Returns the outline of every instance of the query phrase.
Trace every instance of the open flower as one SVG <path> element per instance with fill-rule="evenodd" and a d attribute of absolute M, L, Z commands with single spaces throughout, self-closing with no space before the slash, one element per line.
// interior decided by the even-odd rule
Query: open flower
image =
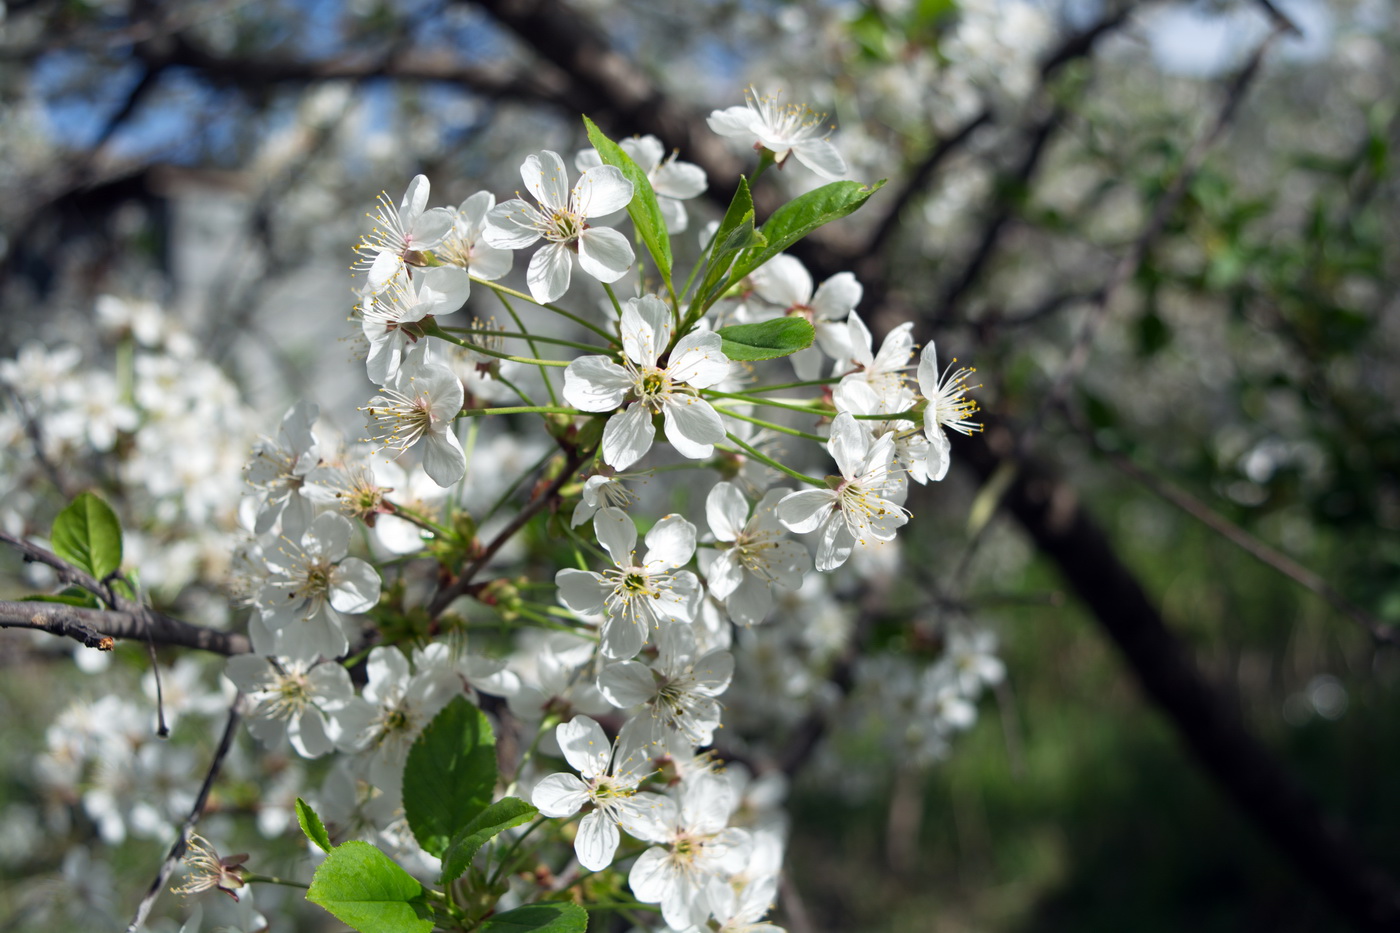
<path fill-rule="evenodd" d="M 286 736 L 301 757 L 316 758 L 333 750 L 341 732 L 334 715 L 346 706 L 354 695 L 354 689 L 347 671 L 341 664 L 292 658 L 275 659 L 252 654 L 230 657 L 225 670 L 226 675 L 250 700 L 248 728 L 266 747 L 277 747 Z"/>
<path fill-rule="evenodd" d="M 733 677 L 734 659 L 730 652 L 720 649 L 700 655 L 696 637 L 689 626 L 671 626 L 661 631 L 659 657 L 650 667 L 631 659 L 607 666 L 599 675 L 598 687 L 609 702 L 620 709 L 644 707 L 646 711 L 633 720 L 648 744 L 675 745 L 669 740 L 678 735 L 690 746 L 709 746 L 721 720 L 721 707 L 716 698 L 727 690 Z"/>
<path fill-rule="evenodd" d="M 685 457 L 702 460 L 713 455 L 713 445 L 726 437 L 723 421 L 713 407 L 698 395 L 697 390 L 712 387 L 727 377 L 730 362 L 721 349 L 722 339 L 715 332 L 695 331 L 678 340 L 664 368 L 657 364 L 672 338 L 671 318 L 665 304 L 653 295 L 627 301 L 622 310 L 621 325 L 625 367 L 604 356 L 584 356 L 571 362 L 565 372 L 564 396 L 573 407 L 590 412 L 608 412 L 632 399 L 625 412 L 608 420 L 602 439 L 603 461 L 617 469 L 626 469 L 648 452 L 655 438 L 652 415 L 663 413 L 667 439 Z"/>
<path fill-rule="evenodd" d="M 544 304 L 560 298 L 569 288 L 572 265 L 570 254 L 576 254 L 582 270 L 602 282 L 611 283 L 622 277 L 633 263 L 634 253 L 625 236 L 610 228 L 592 226 L 586 221 L 624 209 L 633 197 L 633 186 L 615 166 L 599 166 L 585 170 L 571 190 L 565 165 L 558 154 L 548 150 L 528 156 L 521 167 L 522 180 L 539 204 L 538 208 L 516 197 L 497 206 L 486 215 L 485 240 L 491 246 L 508 249 L 526 248 L 542 237 L 548 242 L 532 258 L 527 271 L 527 281 L 533 300 Z"/>
<path fill-rule="evenodd" d="M 309 526 L 300 526 L 290 513 L 284 514 L 281 546 L 265 551 L 269 574 L 256 600 L 267 629 L 279 633 L 277 654 L 282 657 L 310 660 L 319 655 L 336 658 L 347 650 L 348 642 L 337 613 L 363 613 L 378 603 L 382 581 L 377 571 L 365 561 L 347 557 L 352 530 L 351 522 L 339 514 L 327 512 L 318 516 Z"/>
<path fill-rule="evenodd" d="M 363 258 L 357 267 L 368 269 L 368 290 L 375 292 L 381 290 L 404 270 L 406 264 L 423 265 L 422 251 L 434 248 L 453 227 L 454 213 L 448 208 L 426 209 L 430 186 L 427 178 L 420 174 L 413 178 L 397 210 L 384 192 L 379 197 L 379 210 L 372 217 L 378 226 L 362 239 L 357 249 Z"/>
<path fill-rule="evenodd" d="M 637 729 L 632 721 L 623 727 L 615 743 L 609 743 L 599 723 L 582 714 L 557 727 L 556 736 L 566 761 L 580 776 L 561 772 L 547 776 L 534 787 L 531 800 L 545 817 L 563 818 L 572 816 L 587 803 L 595 808 L 581 820 L 575 840 L 575 850 L 581 866 L 593 872 L 610 867 L 620 840 L 618 826 L 634 834 L 641 831 L 653 836 L 658 830 L 656 824 L 665 822 L 673 803 L 666 797 L 636 790 L 652 769 L 647 744 L 637 738 Z"/>
<path fill-rule="evenodd" d="M 631 519 L 619 509 L 603 508 L 595 515 L 594 526 L 599 543 L 606 549 L 618 568 L 600 573 L 569 568 L 555 575 L 561 601 L 571 610 L 586 615 L 607 614 L 601 630 L 601 653 L 610 658 L 633 658 L 644 646 L 648 631 L 666 622 L 691 623 L 699 607 L 701 589 L 695 573 L 677 569 L 690 561 L 696 546 L 696 527 L 674 513 L 663 518 L 646 535 L 647 552 L 640 564 L 635 559 L 636 529 Z"/>
<path fill-rule="evenodd" d="M 798 160 L 818 175 L 828 179 L 838 179 L 848 171 L 844 159 L 828 139 L 832 128 L 826 121 L 828 115 L 815 112 L 808 106 L 781 102 L 781 92 L 771 96 L 760 95 L 751 87 L 745 91 L 746 105 L 713 111 L 707 121 L 711 130 L 722 136 L 755 141 L 754 148 L 771 150 L 775 164 L 781 167 L 790 155 L 795 155 Z"/>
<path fill-rule="evenodd" d="M 423 335 L 406 325 L 416 324 L 429 315 L 449 314 L 461 307 L 469 295 L 471 278 L 463 271 L 450 265 L 417 271 L 411 280 L 405 276 L 395 278 L 380 292 L 367 295 L 361 305 L 362 330 L 370 345 L 366 362 L 369 378 L 382 386 L 398 371 L 411 346 Z"/>
<path fill-rule="evenodd" d="M 383 448 L 404 452 L 420 440 L 424 441 L 424 471 L 441 486 L 447 487 L 461 480 L 466 468 L 465 455 L 454 429 L 454 419 L 463 407 L 464 389 L 458 377 L 446 366 L 426 363 L 412 364 L 406 361 L 365 409 L 369 413 L 371 439 Z"/>
<path fill-rule="evenodd" d="M 937 481 L 946 475 L 950 462 L 950 442 L 943 428 L 947 428 L 968 435 L 982 430 L 982 426 L 971 419 L 978 409 L 976 401 L 967 397 L 966 393 L 972 388 L 967 385 L 967 380 L 976 371 L 971 368 L 946 369 L 940 374 L 937 369 L 935 346 L 931 341 L 923 349 L 917 371 L 920 390 L 928 403 L 924 413 L 924 430 L 930 444 L 927 472 L 930 479 Z"/>
<path fill-rule="evenodd" d="M 791 590 L 800 588 L 803 576 L 812 568 L 811 557 L 804 547 L 787 538 L 776 514 L 777 503 L 792 491 L 782 486 L 769 490 L 749 517 L 749 503 L 737 486 L 723 481 L 712 488 L 706 502 L 707 520 L 720 548 L 718 555 L 704 568 L 711 594 L 725 603 L 726 608 L 735 621 L 743 625 L 753 625 L 763 621 L 771 608 L 773 583 Z"/>
<path fill-rule="evenodd" d="M 832 424 L 828 447 L 841 472 L 840 477 L 829 477 L 829 489 L 808 488 L 791 493 L 778 503 L 777 517 L 788 530 L 801 533 L 819 530 L 815 567 L 818 571 L 828 572 L 844 564 L 856 544 L 865 545 L 871 540 L 892 541 L 897 529 L 908 521 L 909 515 L 902 507 L 885 496 L 901 488 L 891 470 L 894 452 L 894 437 L 889 433 L 875 439 L 849 412 L 837 414 Z"/>

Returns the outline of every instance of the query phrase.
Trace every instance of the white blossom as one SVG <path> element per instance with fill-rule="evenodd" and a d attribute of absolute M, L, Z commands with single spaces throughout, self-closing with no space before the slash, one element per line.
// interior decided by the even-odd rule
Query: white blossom
<path fill-rule="evenodd" d="M 828 139 L 833 127 L 826 123 L 827 115 L 816 112 L 806 105 L 781 102 L 781 92 L 771 96 L 761 95 L 751 86 L 745 93 L 746 104 L 713 111 L 707 121 L 710 129 L 719 135 L 754 142 L 773 153 L 774 163 L 781 167 L 790 155 L 823 178 L 838 179 L 847 172 L 846 162 Z"/>
<path fill-rule="evenodd" d="M 275 655 L 311 659 L 319 655 L 338 658 L 349 646 L 338 613 L 363 613 L 377 604 L 382 580 L 376 570 L 363 560 L 347 557 L 352 529 L 349 520 L 336 513 L 322 513 L 307 527 L 284 517 L 283 534 L 277 547 L 264 551 L 268 574 L 256 598 L 263 624 L 277 636 Z"/>
<path fill-rule="evenodd" d="M 828 478 L 829 489 L 809 488 L 788 494 L 777 506 L 777 517 L 788 530 L 801 533 L 819 531 L 815 564 L 818 571 L 828 572 L 844 564 L 857 543 L 864 547 L 869 540 L 892 541 L 897 529 L 908 521 L 909 515 L 902 507 L 884 496 L 901 488 L 890 475 L 895 445 L 893 437 L 887 434 L 875 439 L 850 413 L 841 413 L 833 420 L 828 447 L 841 472 L 841 476 Z"/>
<path fill-rule="evenodd" d="M 371 419 L 369 427 L 371 439 L 383 448 L 404 452 L 420 440 L 424 441 L 423 467 L 429 476 L 442 487 L 450 486 L 462 479 L 466 468 L 465 454 L 455 432 L 455 418 L 463 407 L 464 393 L 462 383 L 450 369 L 440 364 L 424 363 L 419 365 L 406 364 L 382 387 L 383 394 L 372 398 L 366 409 Z"/>
<path fill-rule="evenodd" d="M 603 461 L 617 469 L 625 469 L 649 452 L 655 436 L 652 416 L 663 414 L 667 440 L 683 455 L 691 459 L 707 459 L 727 433 L 718 412 L 696 392 L 715 385 L 727 376 L 730 362 L 721 349 L 721 336 L 711 331 L 696 330 L 677 341 L 664 368 L 657 364 L 669 346 L 673 331 L 670 312 L 656 296 L 647 296 L 624 303 L 621 324 L 624 357 L 622 366 L 605 356 L 584 356 L 571 362 L 565 372 L 564 397 L 575 407 L 588 412 L 608 412 L 627 402 L 627 409 L 609 419 L 602 438 Z"/>
<path fill-rule="evenodd" d="M 630 833 L 647 832 L 654 835 L 674 806 L 668 798 L 636 789 L 652 770 L 645 742 L 637 740 L 637 729 L 630 723 L 623 727 L 615 743 L 609 743 L 599 723 L 587 716 L 578 716 L 556 728 L 556 737 L 565 760 L 580 776 L 562 772 L 548 775 L 535 786 L 531 800 L 545 817 L 569 818 L 587 803 L 595 808 L 580 821 L 574 845 L 581 866 L 591 871 L 602 871 L 611 865 L 620 840 L 618 826 Z"/>
<path fill-rule="evenodd" d="M 966 382 L 976 370 L 970 368 L 946 369 L 941 373 L 937 369 L 935 345 L 930 341 L 923 349 L 917 371 L 917 377 L 921 392 L 928 402 L 924 415 L 924 429 L 930 444 L 927 473 L 930 479 L 937 481 L 945 476 L 951 461 L 951 444 L 944 430 L 946 428 L 968 435 L 981 430 L 981 425 L 972 419 L 978 408 L 976 401 L 965 396 L 970 389 Z"/>
<path fill-rule="evenodd" d="M 526 275 L 531 296 L 539 303 L 553 302 L 564 294 L 570 285 L 573 254 L 585 272 L 604 284 L 619 280 L 633 263 L 635 253 L 625 236 L 610 228 L 589 224 L 589 220 L 612 214 L 626 207 L 633 195 L 633 184 L 614 166 L 599 166 L 585 170 L 571 189 L 564 163 L 558 154 L 547 150 L 528 156 L 520 168 L 523 182 L 540 206 L 534 207 L 518 197 L 496 206 L 486 215 L 485 241 L 492 246 L 507 249 L 525 248 L 542 237 L 548 242 L 533 255 Z"/>
<path fill-rule="evenodd" d="M 657 204 L 669 234 L 680 233 L 688 227 L 688 217 L 682 201 L 696 198 L 707 189 L 707 180 L 704 170 L 695 164 L 678 161 L 678 155 L 675 151 L 667 159 L 663 145 L 657 137 L 649 134 L 621 139 L 618 144 L 646 175 L 657 197 Z M 604 164 L 596 149 L 585 149 L 576 157 L 576 167 L 583 171 Z"/>
<path fill-rule="evenodd" d="M 448 208 L 427 209 L 430 185 L 428 179 L 420 174 L 413 178 L 397 210 L 383 191 L 378 198 L 379 208 L 372 218 L 378 225 L 362 239 L 357 249 L 362 258 L 357 267 L 367 269 L 369 291 L 380 291 L 394 278 L 403 273 L 407 264 L 423 265 L 421 252 L 434 248 L 453 227 L 454 213 Z"/>
<path fill-rule="evenodd" d="M 696 574 L 679 568 L 690 561 L 696 546 L 696 527 L 674 513 L 663 518 L 646 534 L 647 551 L 640 564 L 635 558 L 636 528 L 631 519 L 619 509 L 603 508 L 595 515 L 594 526 L 599 543 L 607 550 L 617 567 L 602 573 L 566 568 L 555 575 L 561 601 L 571 610 L 587 615 L 606 615 L 601 632 L 601 651 L 608 658 L 631 658 L 643 648 L 649 631 L 665 622 L 688 623 L 694 619 L 702 595 Z"/>
<path fill-rule="evenodd" d="M 768 614 L 772 605 L 772 584 L 793 590 L 800 587 L 803 576 L 812 569 L 811 556 L 804 547 L 786 538 L 784 529 L 776 514 L 777 503 L 792 491 L 782 486 L 768 490 L 749 517 L 749 503 L 736 485 L 722 481 L 713 487 L 706 500 L 706 514 L 711 531 L 719 545 L 713 557 L 702 563 L 711 594 L 723 601 L 729 614 L 741 625 L 759 624 Z"/>

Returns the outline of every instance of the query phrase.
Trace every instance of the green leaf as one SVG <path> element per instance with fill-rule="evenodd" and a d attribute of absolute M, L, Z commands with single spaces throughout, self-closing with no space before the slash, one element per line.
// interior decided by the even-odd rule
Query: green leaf
<path fill-rule="evenodd" d="M 812 324 L 803 318 L 794 316 L 777 318 L 752 324 L 736 325 L 721 328 L 716 332 L 722 337 L 722 349 L 730 360 L 749 361 L 773 359 L 789 355 L 810 346 L 815 338 L 815 330 Z"/>
<path fill-rule="evenodd" d="M 749 252 L 739 259 L 732 271 L 729 280 L 731 284 L 737 282 L 766 262 L 817 228 L 851 213 L 865 203 L 873 193 L 885 184 L 885 179 L 868 186 L 855 181 L 840 181 L 830 183 L 796 198 L 776 210 L 760 229 L 767 242 L 763 247 Z"/>
<path fill-rule="evenodd" d="M 528 905 L 494 915 L 486 920 L 479 928 L 480 933 L 585 933 L 588 925 L 587 911 L 578 905 L 570 903 L 549 902 Z"/>
<path fill-rule="evenodd" d="M 404 772 L 403 793 L 405 816 L 420 846 L 435 856 L 442 857 L 454 837 L 491 803 L 497 778 L 497 762 L 492 729 L 484 714 L 463 696 L 457 696 L 434 717 L 410 749 Z"/>
<path fill-rule="evenodd" d="M 323 851 L 329 853 L 332 849 L 330 839 L 322 821 L 315 812 L 302 798 L 298 797 L 295 804 L 299 825 L 307 837 Z"/>
<path fill-rule="evenodd" d="M 106 503 L 91 492 L 83 492 L 54 519 L 51 541 L 56 554 L 87 572 L 100 581 L 120 568 L 122 557 L 122 534 L 118 518 Z"/>
<path fill-rule="evenodd" d="M 459 877 L 467 870 L 472 859 L 481 846 L 507 829 L 524 824 L 536 816 L 539 812 L 534 806 L 517 797 L 507 797 L 492 804 L 470 821 L 452 840 L 442 858 L 442 871 L 439 883 L 445 885 Z"/>
<path fill-rule="evenodd" d="M 755 213 L 747 179 L 741 176 L 738 187 L 715 233 L 705 276 L 690 309 L 690 315 L 697 319 L 723 292 L 731 266 L 741 252 L 766 245 L 766 238 L 755 230 L 754 223 Z"/>
<path fill-rule="evenodd" d="M 673 261 L 668 233 L 656 199 L 656 195 L 645 173 L 618 144 L 609 139 L 588 117 L 583 116 L 588 137 L 604 163 L 619 168 L 627 179 L 633 183 L 634 195 L 627 208 L 639 237 L 648 250 L 668 289 L 672 289 L 672 269 Z"/>
<path fill-rule="evenodd" d="M 78 607 L 99 609 L 103 608 L 100 601 L 93 595 L 84 591 L 65 592 L 57 595 L 39 594 L 25 596 L 22 601 L 28 601 L 61 604 Z"/>
<path fill-rule="evenodd" d="M 360 841 L 350 841 L 334 848 L 317 870 L 305 899 L 321 906 L 342 922 L 363 933 L 429 933 L 435 926 L 422 885 L 374 845 Z"/>

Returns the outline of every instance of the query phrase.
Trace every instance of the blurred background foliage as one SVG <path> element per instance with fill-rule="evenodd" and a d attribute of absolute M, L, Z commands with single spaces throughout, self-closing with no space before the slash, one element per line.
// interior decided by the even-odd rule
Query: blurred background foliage
<path fill-rule="evenodd" d="M 894 179 L 868 210 L 828 233 L 827 249 L 860 241 L 896 211 L 891 234 L 855 270 L 872 285 L 860 310 L 878 331 L 915 318 L 917 337 L 978 366 L 988 419 L 1035 431 L 1033 452 L 1060 470 L 1222 698 L 1351 832 L 1372 862 L 1400 875 L 1395 648 L 1379 646 L 1346 614 L 1230 543 L 1114 465 L 1116 456 L 1173 485 L 1206 510 L 1296 560 L 1379 621 L 1400 624 L 1400 395 L 1395 158 L 1399 23 L 1389 3 L 1352 0 L 1279 2 L 1304 33 L 1277 40 L 1159 231 L 1144 241 L 1152 213 L 1231 93 L 1229 82 L 1270 29 L 1269 4 L 991 0 L 821 3 L 582 0 L 574 8 L 671 100 L 697 117 L 737 101 L 750 80 L 833 109 L 854 177 Z M 0 355 L 12 357 L 26 341 L 89 340 L 92 300 L 103 292 L 158 300 L 178 313 L 270 425 L 292 396 L 349 412 L 366 391 L 345 347 L 323 352 L 350 309 L 344 270 L 373 196 L 425 171 L 446 204 L 481 188 L 506 196 L 524 152 L 583 145 L 568 65 L 502 23 L 514 3 L 318 1 L 195 3 L 11 0 L 0 40 L 0 230 L 3 234 Z M 1009 681 L 982 703 L 983 718 L 930 769 L 903 759 L 875 716 L 855 717 L 795 780 L 786 919 L 791 930 L 1331 931 L 1345 926 L 1201 772 L 1078 600 L 1008 517 L 993 518 L 968 562 L 970 510 L 983 485 L 957 462 L 953 476 L 921 497 L 909 570 L 871 642 L 932 658 L 944 617 L 966 618 L 998 632 Z M 7 726 L 0 802 L 23 801 L 35 792 L 23 770 L 71 692 L 102 690 L 48 652 L 38 669 L 10 648 L 0 686 Z M 1141 242 L 1143 259 L 1110 300 L 1063 406 L 1043 404 L 1120 258 Z M 138 842 L 115 856 L 119 892 L 140 890 L 161 847 Z M 1040 64 L 1069 37 L 1100 28 L 1096 44 L 1043 78 Z M 0 919 L 32 877 L 6 862 Z M 949 152 L 914 190 L 903 185 L 940 145 Z M 53 872 L 64 854 L 55 844 L 37 859 Z M 103 676 L 136 678 L 137 656 Z M 9 518 L 46 528 L 42 514 Z M 721 202 L 731 181 L 711 177 Z"/>

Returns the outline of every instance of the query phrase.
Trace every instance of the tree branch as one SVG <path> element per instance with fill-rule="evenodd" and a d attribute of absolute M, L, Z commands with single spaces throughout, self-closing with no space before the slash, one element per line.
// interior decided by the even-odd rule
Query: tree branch
<path fill-rule="evenodd" d="M 39 562 L 54 568 L 61 581 L 81 588 L 98 596 L 113 609 L 103 610 L 40 602 L 0 602 L 0 626 L 38 629 L 84 641 L 88 633 L 115 638 L 148 640 L 155 644 L 194 648 L 226 655 L 246 653 L 252 648 L 245 635 L 202 627 L 173 618 L 114 592 L 113 588 L 39 545 L 0 531 L 0 541 L 21 551 L 26 562 Z"/>

